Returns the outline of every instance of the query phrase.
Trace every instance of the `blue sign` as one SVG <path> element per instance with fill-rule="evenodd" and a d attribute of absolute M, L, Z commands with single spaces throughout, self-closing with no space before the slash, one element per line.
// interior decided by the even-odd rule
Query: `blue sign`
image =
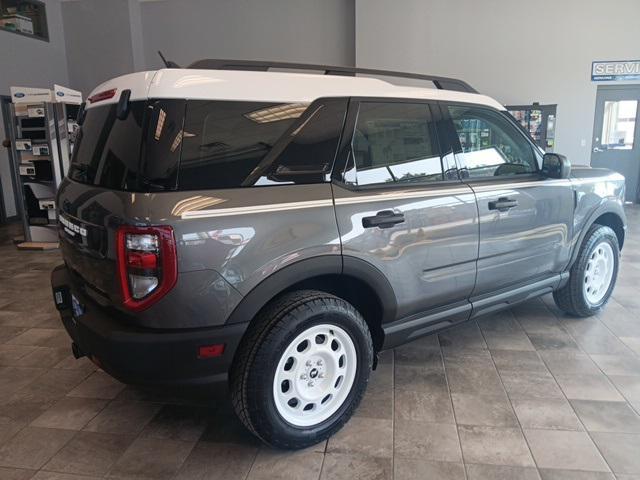
<path fill-rule="evenodd" d="M 65 95 L 64 92 L 60 91 L 58 91 L 57 90 L 56 95 L 61 97 Z"/>
<path fill-rule="evenodd" d="M 630 61 L 596 61 L 592 62 L 592 66 L 591 77 L 592 81 L 621 81 L 640 80 L 640 60 L 632 60 Z"/>
<path fill-rule="evenodd" d="M 25 97 L 25 94 L 21 92 L 18 92 L 13 95 L 17 98 L 21 98 Z"/>

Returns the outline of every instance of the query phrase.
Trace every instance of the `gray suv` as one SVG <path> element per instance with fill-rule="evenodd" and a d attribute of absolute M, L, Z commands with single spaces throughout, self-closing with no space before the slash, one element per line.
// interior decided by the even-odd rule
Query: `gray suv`
<path fill-rule="evenodd" d="M 228 381 L 232 403 L 243 424 L 266 443 L 281 448 L 303 448 L 329 437 L 346 422 L 360 403 L 378 352 L 551 291 L 559 307 L 573 316 L 589 316 L 605 305 L 614 287 L 625 230 L 623 177 L 610 171 L 573 167 L 560 155 L 541 152 L 498 102 L 473 91 L 466 83 L 449 78 L 333 67 L 206 60 L 185 69 L 171 68 L 122 76 L 99 86 L 87 100 L 69 172 L 58 192 L 59 233 L 64 263 L 52 273 L 53 296 L 77 357 L 86 356 L 115 377 L 129 383 L 193 385 Z M 357 73 L 418 78 L 432 83 L 434 88 L 399 86 Z M 295 68 L 297 73 L 268 71 L 270 67 Z"/>

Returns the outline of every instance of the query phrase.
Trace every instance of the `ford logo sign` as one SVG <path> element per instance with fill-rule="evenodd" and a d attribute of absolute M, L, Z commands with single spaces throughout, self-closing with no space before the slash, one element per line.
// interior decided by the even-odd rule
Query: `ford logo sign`
<path fill-rule="evenodd" d="M 61 97 L 65 95 L 64 92 L 60 91 L 59 91 L 55 93 L 57 94 L 56 95 Z"/>
<path fill-rule="evenodd" d="M 25 94 L 21 92 L 18 92 L 14 94 L 15 97 L 20 98 L 26 97 L 25 96 Z"/>

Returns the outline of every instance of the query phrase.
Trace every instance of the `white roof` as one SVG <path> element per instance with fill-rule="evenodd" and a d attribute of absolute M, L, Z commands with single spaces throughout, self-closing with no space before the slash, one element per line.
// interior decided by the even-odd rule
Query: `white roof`
<path fill-rule="evenodd" d="M 139 72 L 118 77 L 103 83 L 94 89 L 89 96 L 116 88 L 115 94 L 111 99 L 100 101 L 95 104 L 87 103 L 87 108 L 118 102 L 121 90 L 131 89 L 131 101 L 150 98 L 170 98 L 216 100 L 228 100 L 289 103 L 298 102 L 310 102 L 321 97 L 348 97 L 357 96 L 425 99 L 455 101 L 487 105 L 504 111 L 503 106 L 495 100 L 484 95 L 438 89 L 396 85 L 376 78 L 299 73 L 219 70 L 177 69 L 163 69 L 155 71 Z"/>

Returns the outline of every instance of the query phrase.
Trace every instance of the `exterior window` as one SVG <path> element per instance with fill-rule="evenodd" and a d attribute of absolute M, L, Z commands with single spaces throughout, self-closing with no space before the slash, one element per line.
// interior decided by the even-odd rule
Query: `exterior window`
<path fill-rule="evenodd" d="M 147 192 L 154 191 L 216 189 L 285 184 L 303 184 L 328 182 L 345 118 L 347 99 L 324 99 L 310 106 L 305 103 L 282 104 L 233 101 L 213 101 L 166 99 L 157 100 L 131 102 L 127 117 L 123 120 L 116 118 L 117 104 L 89 108 L 78 136 L 69 176 L 74 181 L 118 190 Z"/>
<path fill-rule="evenodd" d="M 356 181 L 358 186 L 416 182 L 430 182 L 443 180 L 441 160 L 434 140 L 433 129 L 428 104 L 362 102 L 359 108 L 355 131 L 352 141 L 352 152 L 355 163 Z"/>
<path fill-rule="evenodd" d="M 601 144 L 603 148 L 612 149 L 631 150 L 633 147 L 636 121 L 638 100 L 623 100 L 621 101 L 605 101 L 604 107 L 603 126 Z"/>
<path fill-rule="evenodd" d="M 68 175 L 71 179 L 81 183 L 99 186 L 111 189 L 135 191 L 138 179 L 140 151 L 146 102 L 131 102 L 127 117 L 121 120 L 116 117 L 117 104 L 112 104 L 87 109 L 83 124 L 77 136 L 71 164 Z"/>
<path fill-rule="evenodd" d="M 263 185 L 282 183 L 319 183 L 328 180 L 326 176 L 330 173 L 336 153 L 341 132 L 343 127 L 347 105 L 347 99 L 325 99 L 320 103 L 314 103 L 299 120 L 293 129 L 281 143 L 281 148 L 275 148 L 263 161 L 247 180 L 244 184 Z"/>
<path fill-rule="evenodd" d="M 471 178 L 534 173 L 538 171 L 538 158 L 530 144 L 511 122 L 499 113 L 491 110 L 475 107 L 455 107 L 451 106 L 449 111 L 460 142 L 461 152 L 455 155 L 459 162 L 462 176 Z"/>
<path fill-rule="evenodd" d="M 179 176 L 179 189 L 184 190 L 225 188 L 239 187 L 246 184 L 247 179 L 301 113 L 297 104 L 288 111 L 280 104 L 227 101 L 188 101 L 182 145 L 182 154 Z"/>

